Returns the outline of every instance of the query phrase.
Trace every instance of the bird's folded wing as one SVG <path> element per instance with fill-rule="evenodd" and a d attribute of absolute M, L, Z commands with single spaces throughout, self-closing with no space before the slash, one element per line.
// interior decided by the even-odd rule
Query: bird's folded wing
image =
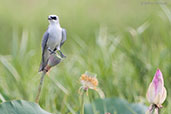
<path fill-rule="evenodd" d="M 60 45 L 61 47 L 63 45 L 67 38 L 66 31 L 63 27 L 62 32 L 62 39 Z"/>

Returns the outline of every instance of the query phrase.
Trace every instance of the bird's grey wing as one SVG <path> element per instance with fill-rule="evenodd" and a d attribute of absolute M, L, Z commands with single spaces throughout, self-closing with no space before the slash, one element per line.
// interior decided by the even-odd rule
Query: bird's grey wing
<path fill-rule="evenodd" d="M 60 45 L 61 47 L 63 45 L 67 38 L 66 30 L 63 28 L 62 31 L 62 39 Z"/>
<path fill-rule="evenodd" d="M 46 64 L 46 59 L 47 51 L 46 53 L 47 49 L 46 51 L 47 47 L 46 45 L 49 37 L 49 35 L 48 31 L 46 31 L 43 36 L 42 41 L 42 45 L 41 43 L 42 47 L 42 58 L 40 66 L 39 71 L 42 71 L 44 68 Z"/>
<path fill-rule="evenodd" d="M 46 46 L 49 36 L 49 35 L 48 31 L 46 31 L 43 36 L 42 43 L 42 55 L 44 53 Z"/>

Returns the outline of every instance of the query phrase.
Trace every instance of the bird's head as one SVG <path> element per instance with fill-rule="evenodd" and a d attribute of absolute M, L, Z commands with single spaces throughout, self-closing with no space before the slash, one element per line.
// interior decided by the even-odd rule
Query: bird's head
<path fill-rule="evenodd" d="M 58 24 L 59 23 L 59 19 L 58 16 L 54 15 L 49 15 L 48 18 L 49 23 L 51 24 L 55 23 Z"/>

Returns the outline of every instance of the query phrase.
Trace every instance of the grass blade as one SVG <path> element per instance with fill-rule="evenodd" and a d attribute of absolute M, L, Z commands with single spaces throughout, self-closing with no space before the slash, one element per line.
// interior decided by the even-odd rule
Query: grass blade
<path fill-rule="evenodd" d="M 4 67 L 8 69 L 8 70 L 12 75 L 15 79 L 16 80 L 18 80 L 16 81 L 20 80 L 20 76 L 17 71 L 13 66 L 5 57 L 1 56 L 0 55 L 0 59 L 1 63 L 5 66 Z"/>
<path fill-rule="evenodd" d="M 0 99 L 3 103 L 4 102 L 6 101 L 2 94 L 0 92 Z"/>

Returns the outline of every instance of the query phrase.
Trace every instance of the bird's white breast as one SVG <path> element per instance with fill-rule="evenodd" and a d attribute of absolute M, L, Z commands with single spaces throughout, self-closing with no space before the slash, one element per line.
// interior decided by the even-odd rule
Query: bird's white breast
<path fill-rule="evenodd" d="M 49 38 L 47 42 L 47 47 L 51 47 L 49 48 L 53 50 L 57 47 L 61 45 L 60 44 L 62 39 L 62 29 L 59 25 L 58 27 L 55 23 L 55 25 L 50 25 L 48 30 L 49 34 Z"/>

